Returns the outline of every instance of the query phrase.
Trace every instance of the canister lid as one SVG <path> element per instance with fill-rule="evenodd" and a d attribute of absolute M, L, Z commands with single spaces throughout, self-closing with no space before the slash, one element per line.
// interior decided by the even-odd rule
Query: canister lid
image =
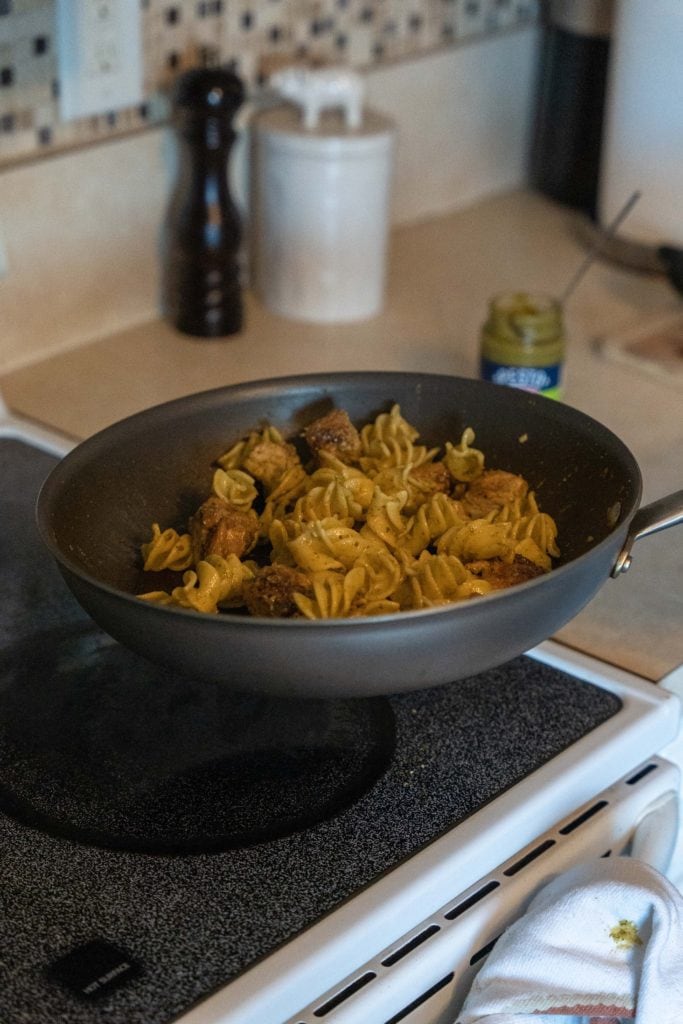
<path fill-rule="evenodd" d="M 317 126 L 311 130 L 304 127 L 301 109 L 293 104 L 288 103 L 261 111 L 254 117 L 253 126 L 258 136 L 277 148 L 312 157 L 349 156 L 362 156 L 388 150 L 392 145 L 395 133 L 395 124 L 390 118 L 366 108 L 359 128 L 348 128 L 342 110 L 328 109 L 321 112 Z"/>

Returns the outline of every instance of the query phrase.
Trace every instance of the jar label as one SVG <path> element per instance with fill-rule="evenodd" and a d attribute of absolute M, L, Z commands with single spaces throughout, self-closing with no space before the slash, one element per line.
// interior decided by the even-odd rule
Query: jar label
<path fill-rule="evenodd" d="M 491 382 L 541 394 L 551 398 L 559 398 L 561 394 L 560 380 L 561 372 L 561 363 L 543 367 L 523 366 L 514 366 L 498 363 L 482 357 L 481 362 L 481 379 Z"/>

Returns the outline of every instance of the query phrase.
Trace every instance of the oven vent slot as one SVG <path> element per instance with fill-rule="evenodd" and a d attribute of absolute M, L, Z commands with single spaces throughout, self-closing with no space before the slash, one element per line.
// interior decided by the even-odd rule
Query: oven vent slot
<path fill-rule="evenodd" d="M 393 952 L 381 962 L 383 967 L 388 967 L 392 966 L 419 946 L 430 938 L 431 936 L 440 931 L 440 927 L 436 924 L 432 924 L 416 935 L 403 945 Z"/>
<path fill-rule="evenodd" d="M 397 1024 L 420 1006 L 426 1002 L 442 989 L 452 982 L 454 978 L 454 972 L 451 972 L 424 992 L 409 1004 L 385 1022 L 385 1024 Z"/>
<path fill-rule="evenodd" d="M 515 863 L 508 868 L 504 870 L 503 874 L 508 877 L 511 877 L 526 867 L 544 853 L 550 848 L 555 845 L 555 840 L 548 839 L 536 847 Z"/>
<path fill-rule="evenodd" d="M 581 826 L 587 821 L 606 807 L 610 803 L 606 800 L 601 800 L 589 808 L 566 825 L 559 829 L 560 835 L 567 835 L 571 833 Z"/>
<path fill-rule="evenodd" d="M 315 1017 L 322 1018 L 361 989 L 370 982 L 375 979 L 376 975 L 374 971 L 369 971 L 355 979 L 348 985 L 333 996 L 323 1004 L 312 1012 Z"/>
<path fill-rule="evenodd" d="M 468 910 L 500 885 L 499 881 L 492 880 L 451 909 L 444 914 L 445 919 L 450 920 L 454 920 Z"/>
<path fill-rule="evenodd" d="M 635 775 L 626 780 L 626 784 L 631 786 L 636 784 L 641 781 L 644 777 L 648 775 L 659 767 L 657 763 L 649 763 L 638 771 Z"/>
<path fill-rule="evenodd" d="M 498 935 L 473 955 L 469 962 L 470 966 L 473 966 L 489 954 L 492 950 L 500 937 L 500 935 Z"/>

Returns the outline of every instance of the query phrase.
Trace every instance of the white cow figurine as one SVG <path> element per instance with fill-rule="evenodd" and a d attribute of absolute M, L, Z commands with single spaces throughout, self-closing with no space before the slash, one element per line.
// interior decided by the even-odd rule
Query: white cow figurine
<path fill-rule="evenodd" d="M 276 71 L 270 78 L 270 85 L 284 98 L 303 108 L 303 124 L 308 131 L 317 128 L 321 111 L 330 108 L 342 108 L 348 129 L 359 129 L 362 119 L 364 92 L 363 78 L 359 74 L 348 69 L 330 68 L 306 68 L 293 66 Z"/>

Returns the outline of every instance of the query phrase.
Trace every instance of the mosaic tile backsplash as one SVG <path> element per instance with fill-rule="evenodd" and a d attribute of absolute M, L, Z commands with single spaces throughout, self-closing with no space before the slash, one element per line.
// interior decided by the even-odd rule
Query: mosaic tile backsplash
<path fill-rule="evenodd" d="M 143 102 L 135 107 L 69 121 L 60 120 L 55 24 L 57 0 L 0 0 L 0 166 L 100 140 L 164 122 L 168 112 L 168 88 L 179 72 L 198 65 L 228 65 L 239 74 L 251 90 L 257 87 L 275 64 L 293 60 L 314 63 L 344 63 L 359 69 L 410 57 L 445 46 L 463 45 L 485 36 L 529 25 L 537 19 L 540 0 L 140 0 L 144 87 Z"/>

